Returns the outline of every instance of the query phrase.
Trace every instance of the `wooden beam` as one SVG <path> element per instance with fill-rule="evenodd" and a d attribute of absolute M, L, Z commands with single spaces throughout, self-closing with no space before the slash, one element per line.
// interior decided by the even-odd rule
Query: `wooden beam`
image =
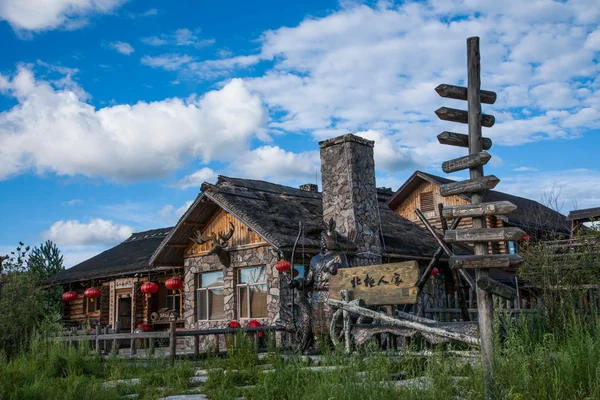
<path fill-rule="evenodd" d="M 456 256 L 452 256 L 449 260 L 451 268 L 456 269 L 466 269 L 489 268 L 506 268 L 515 267 L 523 262 L 524 260 L 521 256 L 514 254 L 494 254 L 492 255 L 478 255 Z"/>
<path fill-rule="evenodd" d="M 196 222 L 188 221 L 184 221 L 183 224 L 185 226 L 201 228 L 205 226 L 206 224 Z"/>
<path fill-rule="evenodd" d="M 510 287 L 492 279 L 487 276 L 481 276 L 477 281 L 477 285 L 479 289 L 484 290 L 489 293 L 496 295 L 509 300 L 514 300 L 517 296 L 517 291 L 511 287 Z"/>
<path fill-rule="evenodd" d="M 447 161 L 443 163 L 442 168 L 444 172 L 449 173 L 471 168 L 485 165 L 491 159 L 491 155 L 485 151 L 481 151 L 481 152 Z"/>
<path fill-rule="evenodd" d="M 469 146 L 468 135 L 446 131 L 444 131 L 437 136 L 439 143 L 442 144 L 468 148 Z M 488 138 L 482 137 L 482 150 L 489 150 L 492 146 L 492 140 Z"/>
<path fill-rule="evenodd" d="M 186 248 L 190 245 L 189 244 L 185 244 L 181 243 L 174 244 L 168 243 L 167 246 L 169 248 Z"/>
<path fill-rule="evenodd" d="M 467 111 L 446 107 L 442 107 L 435 111 L 436 115 L 442 120 L 467 124 L 469 119 Z M 486 114 L 481 114 L 481 126 L 486 127 L 492 127 L 495 123 L 495 116 Z"/>
<path fill-rule="evenodd" d="M 449 230 L 445 232 L 445 240 L 450 243 L 459 242 L 486 242 L 509 241 L 514 241 L 518 240 L 525 235 L 525 232 L 519 228 L 509 227 L 504 228 L 487 228 L 473 229 Z"/>
<path fill-rule="evenodd" d="M 441 97 L 467 101 L 467 88 L 465 87 L 446 84 L 441 84 L 434 89 Z M 488 104 L 494 104 L 498 95 L 492 91 L 480 90 L 480 99 L 481 103 Z"/>
<path fill-rule="evenodd" d="M 517 209 L 515 205 L 508 201 L 500 201 L 496 202 L 493 202 L 455 206 L 448 206 L 443 208 L 441 213 L 444 218 L 454 218 L 477 217 L 496 215 L 505 215 Z"/>
<path fill-rule="evenodd" d="M 178 268 L 182 268 L 185 266 L 183 265 L 172 264 L 164 263 L 158 263 L 160 264 L 155 264 L 155 266 L 160 267 L 169 267 Z"/>
<path fill-rule="evenodd" d="M 492 189 L 499 183 L 499 179 L 493 175 L 488 176 L 476 177 L 468 180 L 456 182 L 440 185 L 440 193 L 444 197 L 469 193 L 480 192 L 488 189 Z"/>

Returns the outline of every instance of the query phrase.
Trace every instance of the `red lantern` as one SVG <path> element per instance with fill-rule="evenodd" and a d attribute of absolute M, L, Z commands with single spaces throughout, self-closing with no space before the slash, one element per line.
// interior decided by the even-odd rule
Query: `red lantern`
<path fill-rule="evenodd" d="M 90 287 L 92 288 L 89 288 L 84 291 L 84 295 L 85 297 L 90 299 L 91 302 L 93 302 L 95 298 L 99 298 L 101 295 L 101 293 L 99 289 L 94 287 Z"/>
<path fill-rule="evenodd" d="M 434 267 L 431 272 L 431 276 L 435 277 L 436 276 L 440 273 L 439 272 L 438 268 Z"/>
<path fill-rule="evenodd" d="M 275 266 L 278 272 L 286 272 L 290 271 L 291 267 L 291 263 L 289 261 L 285 260 L 280 260 Z"/>
<path fill-rule="evenodd" d="M 69 291 L 64 293 L 63 292 L 62 299 L 64 302 L 71 302 L 77 300 L 78 296 L 79 295 L 75 292 L 73 291 Z"/>
<path fill-rule="evenodd" d="M 531 240 L 531 236 L 529 235 L 524 235 L 521 237 L 521 241 L 525 242 L 529 242 Z"/>
<path fill-rule="evenodd" d="M 233 329 L 237 329 L 241 328 L 241 324 L 237 321 L 234 320 L 230 321 L 229 320 L 228 326 Z"/>
<path fill-rule="evenodd" d="M 260 322 L 254 319 L 248 322 L 248 327 L 253 328 L 261 327 L 262 325 Z M 258 332 L 258 337 L 262 337 L 263 336 L 263 332 Z"/>
<path fill-rule="evenodd" d="M 178 277 L 173 277 L 169 279 L 168 279 L 165 283 L 166 288 L 173 291 L 173 294 L 175 294 L 175 291 L 183 288 L 184 284 L 184 282 Z"/>
<path fill-rule="evenodd" d="M 147 295 L 147 297 L 151 297 L 151 294 L 156 293 L 159 289 L 158 285 L 154 282 L 146 282 L 140 288 L 142 292 L 143 293 Z"/>
<path fill-rule="evenodd" d="M 142 323 L 137 325 L 136 328 L 143 330 L 144 332 L 148 332 L 152 330 L 151 326 L 147 325 L 149 324 Z"/>

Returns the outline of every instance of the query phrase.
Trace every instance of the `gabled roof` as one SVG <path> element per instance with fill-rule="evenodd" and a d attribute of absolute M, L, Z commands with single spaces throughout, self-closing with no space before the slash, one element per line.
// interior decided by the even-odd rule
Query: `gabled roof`
<path fill-rule="evenodd" d="M 150 258 L 154 252 L 172 228 L 170 227 L 141 232 L 132 234 L 129 238 L 116 246 L 74 266 L 61 272 L 46 282 L 51 285 L 66 283 L 113 276 L 120 276 L 150 270 Z"/>
<path fill-rule="evenodd" d="M 484 195 L 484 201 L 488 202 L 501 201 L 509 201 L 518 207 L 516 210 L 506 215 L 499 215 L 498 218 L 504 220 L 507 224 L 520 227 L 524 229 L 535 229 L 544 232 L 569 234 L 569 228 L 566 217 L 562 214 L 551 209 L 533 200 L 493 190 L 487 190 Z M 392 209 L 396 209 L 422 182 L 428 182 L 438 186 L 456 181 L 420 171 L 415 171 L 411 177 L 400 187 L 388 201 L 388 206 Z M 460 195 L 460 197 L 470 202 L 470 196 L 466 195 Z"/>
<path fill-rule="evenodd" d="M 576 210 L 570 211 L 569 216 L 568 214 L 567 220 L 573 221 L 574 220 L 580 220 L 589 221 L 600 218 L 600 207 L 595 207 L 597 208 L 592 208 Z"/>
<path fill-rule="evenodd" d="M 182 263 L 184 249 L 169 247 L 168 244 L 188 243 L 195 229 L 194 224 L 206 223 L 219 206 L 240 220 L 272 246 L 280 250 L 291 250 L 298 233 L 298 222 L 302 221 L 304 228 L 304 235 L 299 242 L 299 248 L 311 249 L 315 250 L 320 248 L 320 234 L 324 227 L 321 193 L 307 191 L 262 181 L 219 176 L 218 182 L 214 185 L 206 183 L 202 185 L 200 194 L 157 250 L 151 260 L 152 265 Z M 392 192 L 378 191 L 381 221 L 386 253 L 408 256 L 431 257 L 437 248 L 435 241 L 424 229 L 396 214 L 385 205 Z"/>

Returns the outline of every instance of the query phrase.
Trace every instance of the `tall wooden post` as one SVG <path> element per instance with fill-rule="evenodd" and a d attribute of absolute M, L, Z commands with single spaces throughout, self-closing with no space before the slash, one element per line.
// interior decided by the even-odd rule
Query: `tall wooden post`
<path fill-rule="evenodd" d="M 173 366 L 175 362 L 176 352 L 176 323 L 173 321 L 171 321 L 170 324 L 169 345 L 170 343 L 170 360 L 171 366 Z"/>
<path fill-rule="evenodd" d="M 469 37 L 467 42 L 468 83 L 467 90 L 468 116 L 469 155 L 474 155 L 482 152 L 481 111 L 480 88 L 480 53 L 478 37 Z M 494 398 L 494 382 L 493 373 L 494 369 L 493 340 L 493 307 L 491 294 L 477 287 L 477 298 L 478 320 L 480 335 L 486 399 Z M 470 168 L 470 180 L 483 178 L 483 165 L 478 165 Z M 474 244 L 474 254 L 482 256 L 488 254 L 488 246 L 486 242 Z M 472 218 L 472 229 L 478 229 L 486 228 L 486 216 Z M 471 197 L 471 204 L 478 204 L 483 202 L 483 192 L 472 192 Z M 476 269 L 476 279 L 489 276 L 489 268 Z"/>

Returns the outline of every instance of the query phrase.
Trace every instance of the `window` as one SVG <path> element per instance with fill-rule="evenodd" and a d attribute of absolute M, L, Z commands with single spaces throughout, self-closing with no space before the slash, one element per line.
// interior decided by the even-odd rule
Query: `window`
<path fill-rule="evenodd" d="M 423 212 L 430 212 L 435 210 L 433 193 L 434 192 L 430 191 L 428 192 L 424 192 L 420 194 L 420 210 Z"/>
<path fill-rule="evenodd" d="M 86 298 L 86 302 L 87 310 L 88 313 L 96 312 L 100 310 L 100 299 L 98 298 L 96 299 Z"/>
<path fill-rule="evenodd" d="M 170 310 L 176 310 L 179 316 L 181 317 L 181 296 L 179 291 L 175 291 L 175 294 L 173 294 L 173 291 L 167 291 L 166 300 L 166 307 Z"/>
<path fill-rule="evenodd" d="M 225 318 L 224 307 L 224 287 L 223 272 L 221 271 L 197 274 L 196 275 L 196 296 L 197 320 L 221 320 Z"/>
<path fill-rule="evenodd" d="M 260 267 L 239 269 L 237 290 L 238 302 L 238 315 L 240 319 L 249 318 L 254 318 L 267 317 L 267 293 L 268 287 L 266 281 L 266 265 Z"/>

